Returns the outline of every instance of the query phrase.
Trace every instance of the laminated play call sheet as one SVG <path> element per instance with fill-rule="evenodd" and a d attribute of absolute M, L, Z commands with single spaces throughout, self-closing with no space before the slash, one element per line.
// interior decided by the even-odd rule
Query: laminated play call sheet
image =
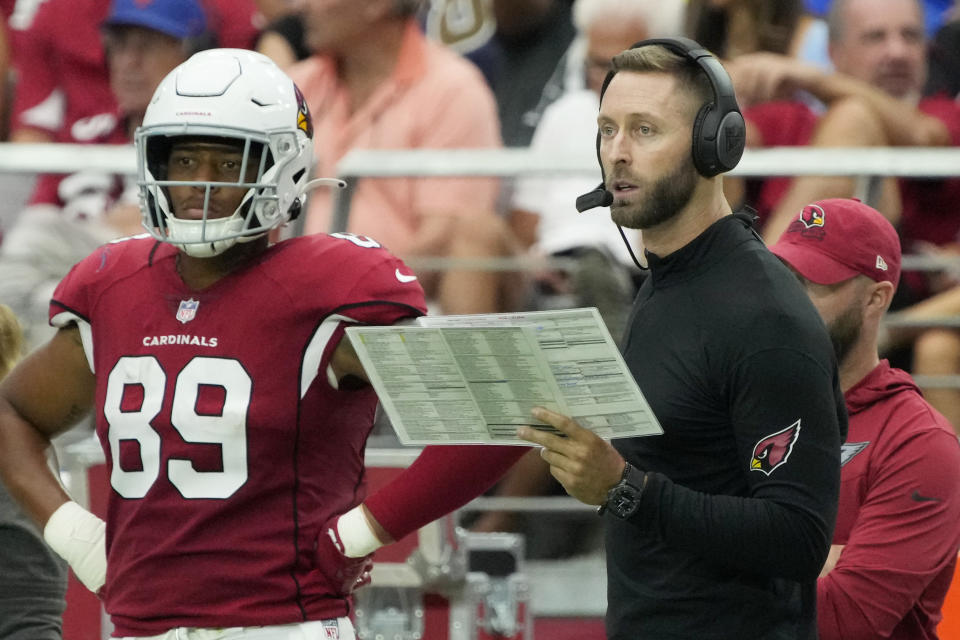
<path fill-rule="evenodd" d="M 416 324 L 385 327 L 347 327 L 347 333 L 401 442 L 415 445 L 467 443 L 527 444 L 515 436 L 518 425 L 528 424 L 554 432 L 554 428 L 534 420 L 529 411 L 539 405 L 574 418 L 582 425 L 605 439 L 659 434 L 663 432 L 595 308 L 504 314 L 420 317 Z"/>

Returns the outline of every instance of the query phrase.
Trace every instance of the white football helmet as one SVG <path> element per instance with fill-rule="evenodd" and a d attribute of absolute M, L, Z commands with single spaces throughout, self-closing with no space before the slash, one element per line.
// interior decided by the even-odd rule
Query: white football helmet
<path fill-rule="evenodd" d="M 313 157 L 313 126 L 304 98 L 293 82 L 268 57 L 252 51 L 236 49 L 210 49 L 194 55 L 167 75 L 157 88 L 135 137 L 140 195 L 144 226 L 159 240 L 172 243 L 191 256 L 206 257 L 218 255 L 238 242 L 247 242 L 296 217 L 302 208 Z M 173 139 L 182 137 L 223 138 L 243 149 L 242 169 L 237 183 L 167 181 L 167 163 Z M 204 210 L 201 219 L 179 219 L 172 210 L 167 186 L 205 185 Z M 215 187 L 247 187 L 240 205 L 229 217 L 208 218 L 210 194 Z M 258 162 L 259 168 L 255 182 L 246 181 L 248 162 Z"/>

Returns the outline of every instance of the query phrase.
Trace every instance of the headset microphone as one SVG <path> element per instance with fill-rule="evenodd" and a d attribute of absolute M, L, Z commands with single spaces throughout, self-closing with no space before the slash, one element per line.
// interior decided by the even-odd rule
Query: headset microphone
<path fill-rule="evenodd" d="M 613 194 L 605 188 L 604 182 L 593 190 L 576 198 L 576 209 L 581 213 L 590 209 L 600 207 L 609 207 L 613 202 Z M 641 270 L 646 270 L 647 268 L 639 262 L 621 226 L 617 225 L 618 229 L 629 254 L 635 265 Z"/>
<path fill-rule="evenodd" d="M 593 208 L 610 206 L 613 202 L 613 194 L 605 189 L 604 183 L 601 183 L 598 187 L 591 191 L 576 198 L 575 206 L 578 212 L 583 212 Z"/>

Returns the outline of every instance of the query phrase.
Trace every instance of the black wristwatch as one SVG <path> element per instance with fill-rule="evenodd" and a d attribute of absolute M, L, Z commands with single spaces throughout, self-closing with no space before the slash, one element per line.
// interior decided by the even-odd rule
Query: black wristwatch
<path fill-rule="evenodd" d="M 643 490 L 646 483 L 646 474 L 635 468 L 627 462 L 619 483 L 609 490 L 606 503 L 600 506 L 597 514 L 602 514 L 607 511 L 622 519 L 628 519 L 635 514 L 638 509 Z"/>

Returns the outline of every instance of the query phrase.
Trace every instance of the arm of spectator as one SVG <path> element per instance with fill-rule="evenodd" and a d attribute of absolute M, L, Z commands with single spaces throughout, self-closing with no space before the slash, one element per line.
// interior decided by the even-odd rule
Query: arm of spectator
<path fill-rule="evenodd" d="M 799 91 L 806 91 L 828 105 L 845 98 L 857 98 L 869 106 L 879 118 L 891 146 L 943 146 L 951 143 L 949 132 L 943 121 L 919 111 L 912 102 L 895 98 L 880 89 L 858 79 L 839 73 L 827 73 L 817 67 L 790 57 L 772 53 L 760 52 L 741 55 L 727 64 L 738 99 L 744 107 L 761 102 L 791 98 Z"/>
<path fill-rule="evenodd" d="M 960 515 L 960 496 L 957 491 L 960 474 L 960 453 L 955 436 L 945 430 L 930 429 L 901 444 L 870 472 L 873 479 L 853 530 L 833 570 L 818 580 L 817 601 L 819 631 L 821 640 L 851 640 L 888 638 L 900 622 L 916 604 L 932 581 L 956 558 Z M 894 416 L 893 420 L 930 420 L 929 416 Z"/>
<path fill-rule="evenodd" d="M 914 321 L 929 321 L 931 325 L 943 320 L 955 317 L 960 314 L 960 284 L 955 286 L 923 300 L 901 310 L 888 315 L 888 319 L 900 319 Z M 883 334 L 880 349 L 884 351 L 901 346 L 913 341 L 924 331 L 931 327 L 887 327 Z"/>

